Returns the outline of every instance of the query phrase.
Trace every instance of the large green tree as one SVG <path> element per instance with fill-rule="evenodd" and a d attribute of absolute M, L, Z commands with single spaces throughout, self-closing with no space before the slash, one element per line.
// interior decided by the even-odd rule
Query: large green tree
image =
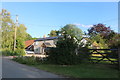
<path fill-rule="evenodd" d="M 3 16 L 1 16 L 2 18 L 0 22 L 2 23 L 0 32 L 2 33 L 1 39 L 2 37 L 1 41 L 2 45 L 1 43 L 2 48 L 6 48 L 11 49 L 13 48 L 13 39 L 14 35 L 13 37 L 14 30 L 13 30 L 15 25 L 11 18 L 10 13 L 11 12 L 6 11 L 8 10 L 2 9 L 1 15 Z"/>
<path fill-rule="evenodd" d="M 14 49 L 13 48 L 14 41 L 14 37 L 15 27 L 18 27 L 17 28 L 16 39 L 17 44 L 16 47 L 18 49 L 24 49 L 24 44 L 25 46 L 24 42 L 26 38 L 27 33 L 26 32 L 26 27 L 22 24 L 20 24 L 17 26 L 16 25 L 15 23 L 11 18 L 10 12 L 6 11 L 8 10 L 2 9 L 1 16 L 2 14 L 1 18 L 2 16 L 2 20 L 0 20 L 1 24 L 2 23 L 0 31 L 2 34 L 1 39 L 2 37 L 1 42 L 2 43 L 1 46 L 2 48 L 6 48 L 10 50 Z"/>
<path fill-rule="evenodd" d="M 17 36 L 16 41 L 16 48 L 24 49 L 25 43 L 24 45 L 26 37 L 28 33 L 26 33 L 26 29 L 27 29 L 24 24 L 20 24 L 17 28 L 17 31 L 16 38 Z"/>
<path fill-rule="evenodd" d="M 63 35 L 65 33 L 68 35 L 72 36 L 78 40 L 81 40 L 82 36 L 83 38 L 83 34 L 82 30 L 75 25 L 73 24 L 67 24 L 67 25 L 62 28 L 61 27 L 60 33 L 61 31 L 61 35 Z"/>
<path fill-rule="evenodd" d="M 56 48 L 50 51 L 52 52 L 50 53 L 48 58 L 50 61 L 51 62 L 57 64 L 67 65 L 76 64 L 80 62 L 79 56 L 77 55 L 76 50 L 78 48 L 78 44 L 79 40 L 77 40 L 82 38 L 82 30 L 81 30 L 74 25 L 70 24 L 69 24 L 65 26 L 59 30 L 59 31 L 61 35 L 62 36 L 59 36 L 56 46 Z"/>

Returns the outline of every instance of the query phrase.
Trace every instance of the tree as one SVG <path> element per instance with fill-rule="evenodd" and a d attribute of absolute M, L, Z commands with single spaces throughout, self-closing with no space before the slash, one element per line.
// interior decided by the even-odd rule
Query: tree
<path fill-rule="evenodd" d="M 25 38 L 26 42 L 28 40 L 32 40 L 32 36 L 28 33 L 26 35 L 26 40 Z"/>
<path fill-rule="evenodd" d="M 65 31 L 66 33 L 66 34 L 70 35 L 74 37 L 78 40 L 80 40 L 82 38 L 83 34 L 82 30 L 74 25 L 72 24 L 67 24 L 67 25 L 62 28 L 61 28 L 60 32 L 62 33 L 60 34 L 64 34 Z"/>
<path fill-rule="evenodd" d="M 70 36 L 72 37 L 68 36 L 65 32 L 64 34 L 61 38 L 60 36 L 59 38 L 56 45 L 57 47 L 52 49 L 49 54 L 48 61 L 49 59 L 50 63 L 64 65 L 68 65 L 77 64 L 78 62 L 78 57 L 75 52 L 75 50 L 77 47 L 77 41 L 76 43 L 74 37 Z"/>
<path fill-rule="evenodd" d="M 88 34 L 90 37 L 91 43 L 95 41 L 96 42 L 99 44 L 100 48 L 108 48 L 110 44 L 109 42 L 111 38 L 113 38 L 116 34 L 112 29 L 111 31 L 110 27 L 107 27 L 103 24 L 99 23 L 100 24 L 92 25 L 94 26 L 89 29 L 88 30 Z"/>
<path fill-rule="evenodd" d="M 28 29 L 23 25 L 25 24 L 20 24 L 17 28 L 17 34 L 16 43 L 17 41 L 16 48 L 20 49 L 18 48 L 23 49 L 25 48 L 25 44 L 26 36 L 28 33 L 26 33 L 26 29 Z"/>
<path fill-rule="evenodd" d="M 8 10 L 2 9 L 1 16 L 2 14 L 1 18 L 2 16 L 2 20 L 0 20 L 1 24 L 2 23 L 0 32 L 2 33 L 1 39 L 2 37 L 1 44 L 2 42 L 1 46 L 2 48 L 6 48 L 11 49 L 13 48 L 13 39 L 14 35 L 13 37 L 14 31 L 14 27 L 15 25 L 12 20 L 10 14 L 10 12 L 6 11 Z"/>
<path fill-rule="evenodd" d="M 78 47 L 78 42 L 80 42 L 76 39 L 81 39 L 82 35 L 82 30 L 81 30 L 74 25 L 70 24 L 69 24 L 65 26 L 59 30 L 59 31 L 61 35 L 62 36 L 59 36 L 56 46 L 56 48 L 52 50 L 51 51 L 49 55 L 48 59 L 51 63 L 65 65 L 69 65 L 76 64 L 80 62 L 79 55 L 76 54 L 76 50 Z"/>
<path fill-rule="evenodd" d="M 33 40 L 40 39 L 36 37 L 35 37 L 31 39 Z"/>
<path fill-rule="evenodd" d="M 54 37 L 58 36 L 59 32 L 60 31 L 55 30 L 51 30 L 50 34 L 49 35 L 48 33 L 49 37 Z"/>
<path fill-rule="evenodd" d="M 14 27 L 16 27 L 16 26 L 12 19 L 11 18 L 10 12 L 6 11 L 8 10 L 2 9 L 1 16 L 2 14 L 2 20 L 1 21 L 2 23 L 1 30 L 0 30 L 2 34 L 2 42 L 1 40 L 2 44 L 1 46 L 3 47 L 1 48 L 7 48 L 11 50 L 13 49 L 14 39 Z M 17 36 L 16 34 L 17 38 L 16 39 L 17 43 L 16 48 L 22 49 L 21 48 L 23 49 L 24 48 L 23 45 L 24 47 L 24 42 L 26 38 L 27 33 L 26 30 L 26 26 L 25 28 L 24 24 L 19 24 L 17 27 Z M 21 47 L 20 45 L 21 43 Z"/>
<path fill-rule="evenodd" d="M 89 29 L 88 30 L 88 34 L 92 36 L 94 36 L 98 34 L 99 34 L 104 38 L 105 38 L 111 34 L 109 33 L 112 33 L 114 31 L 109 28 L 111 27 L 107 27 L 103 24 L 99 23 L 100 24 L 92 25 L 94 26 Z"/>
<path fill-rule="evenodd" d="M 108 42 L 110 47 L 113 48 L 118 48 L 120 45 L 120 34 L 118 33 L 112 37 L 109 41 L 110 42 Z"/>
<path fill-rule="evenodd" d="M 26 37 L 25 41 L 29 40 L 33 40 L 40 39 L 36 37 L 32 37 L 28 32 L 26 35 Z"/>
<path fill-rule="evenodd" d="M 98 34 L 94 36 L 92 36 L 88 39 L 90 39 L 90 43 L 94 44 L 93 43 L 99 44 L 98 45 L 100 49 L 104 49 L 108 48 L 108 44 L 106 43 L 106 39 L 102 39 L 104 38 L 99 34 Z"/>
<path fill-rule="evenodd" d="M 1 14 L 0 12 L 2 20 L 0 20 L 0 23 L 2 23 L 0 30 L 1 34 L 1 38 L 3 39 L 0 40 L 2 44 L 1 45 L 2 49 L 5 49 L 9 51 L 10 53 L 12 55 L 16 52 L 17 51 L 13 51 L 14 37 L 15 27 L 17 27 L 17 35 L 15 36 L 17 36 L 16 41 L 17 42 L 16 46 L 16 50 L 22 52 L 24 52 L 24 50 L 23 50 L 25 45 L 24 41 L 25 41 L 27 33 L 26 31 L 26 27 L 22 24 L 18 24 L 20 25 L 16 26 L 16 24 L 11 18 L 10 12 L 6 11 L 8 10 L 2 9 L 2 10 Z M 12 54 L 11 53 L 13 53 L 13 54 Z"/>

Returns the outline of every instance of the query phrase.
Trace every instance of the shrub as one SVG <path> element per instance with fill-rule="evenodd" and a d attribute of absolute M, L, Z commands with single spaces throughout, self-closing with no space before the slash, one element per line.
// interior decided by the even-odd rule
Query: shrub
<path fill-rule="evenodd" d="M 9 56 L 21 56 L 25 55 L 25 53 L 24 49 L 16 49 L 15 51 L 8 49 L 2 49 L 2 55 Z"/>
<path fill-rule="evenodd" d="M 61 36 L 58 37 L 58 40 L 56 44 L 56 48 L 51 48 L 51 50 L 49 52 L 48 60 L 50 63 L 64 65 L 70 65 L 79 64 L 81 62 L 82 58 L 79 54 L 77 55 L 76 53 L 81 40 L 82 40 L 82 32 L 76 28 L 75 29 L 71 27 L 74 27 L 74 25 L 70 26 L 72 25 L 68 25 L 66 26 L 62 28 L 61 27 L 60 34 Z"/>
<path fill-rule="evenodd" d="M 79 59 L 81 62 L 82 63 L 88 62 L 90 58 L 89 49 L 86 47 L 81 47 L 78 49 L 78 53 Z"/>
<path fill-rule="evenodd" d="M 15 61 L 23 64 L 33 65 L 37 64 L 35 57 L 17 57 L 12 59 Z"/>
<path fill-rule="evenodd" d="M 35 57 L 35 60 L 38 64 L 47 63 L 47 58 L 37 57 Z"/>
<path fill-rule="evenodd" d="M 2 55 L 8 56 L 12 56 L 14 52 L 12 50 L 6 49 L 2 49 Z"/>
<path fill-rule="evenodd" d="M 37 64 L 37 63 L 34 57 L 27 57 L 23 59 L 25 60 L 23 61 L 27 62 L 25 63 L 29 65 L 33 65 Z"/>
<path fill-rule="evenodd" d="M 46 59 L 47 58 L 36 57 L 32 56 L 32 57 L 23 56 L 25 57 L 20 56 L 18 57 L 13 58 L 14 61 L 24 64 L 30 65 L 34 65 L 38 64 L 45 63 Z"/>
<path fill-rule="evenodd" d="M 14 60 L 14 61 L 25 64 L 25 62 L 23 58 L 24 57 L 16 57 L 12 59 Z"/>
<path fill-rule="evenodd" d="M 16 49 L 13 54 L 14 55 L 21 56 L 25 55 L 25 53 L 24 49 Z"/>
<path fill-rule="evenodd" d="M 79 56 L 76 55 L 68 51 L 63 49 L 59 49 L 59 51 L 57 48 L 53 48 L 53 50 L 52 48 L 49 54 L 48 60 L 50 63 L 64 65 L 71 65 L 80 63 Z"/>

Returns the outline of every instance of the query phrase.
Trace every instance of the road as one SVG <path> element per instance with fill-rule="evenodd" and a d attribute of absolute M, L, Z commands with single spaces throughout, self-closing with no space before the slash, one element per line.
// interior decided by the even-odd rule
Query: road
<path fill-rule="evenodd" d="M 21 64 L 18 63 L 13 61 L 6 57 L 3 57 L 2 62 L 2 78 L 61 78 L 63 77 L 52 73 L 37 69 L 33 67 L 28 66 Z"/>

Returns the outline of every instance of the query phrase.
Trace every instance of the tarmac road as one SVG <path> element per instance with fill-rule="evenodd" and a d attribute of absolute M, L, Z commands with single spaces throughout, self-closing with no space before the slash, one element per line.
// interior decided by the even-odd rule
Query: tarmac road
<path fill-rule="evenodd" d="M 52 73 L 37 69 L 33 67 L 28 66 L 21 64 L 18 63 L 11 60 L 7 57 L 3 57 L 2 60 L 2 78 L 63 78 L 63 77 Z"/>

